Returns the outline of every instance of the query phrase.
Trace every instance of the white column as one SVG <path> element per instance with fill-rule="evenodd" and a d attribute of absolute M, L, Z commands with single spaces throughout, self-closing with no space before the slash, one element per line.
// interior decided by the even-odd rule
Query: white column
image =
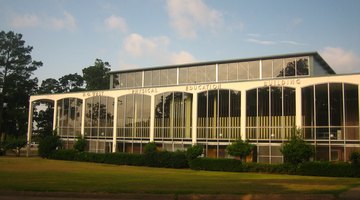
<path fill-rule="evenodd" d="M 302 126 L 302 110 L 301 93 L 301 89 L 300 87 L 296 87 L 295 89 L 296 93 L 295 97 L 296 111 L 296 116 L 295 120 L 296 118 L 295 124 L 296 128 L 301 128 Z"/>
<path fill-rule="evenodd" d="M 240 123 L 241 127 L 241 139 L 243 140 L 247 139 L 246 136 L 246 103 L 247 105 L 246 98 L 246 90 L 241 90 L 241 103 L 240 101 L 241 105 L 240 104 L 241 108 L 241 125 Z"/>
<path fill-rule="evenodd" d="M 198 104 L 198 95 L 197 93 L 193 93 L 192 110 L 192 143 L 193 145 L 197 143 L 197 118 L 198 112 L 197 114 L 198 110 L 197 106 Z"/>
<path fill-rule="evenodd" d="M 118 116 L 117 118 L 118 112 L 118 99 L 119 98 L 115 97 L 114 102 L 114 111 L 113 128 L 113 141 L 112 152 L 115 153 L 117 148 L 116 149 L 117 145 L 117 120 Z"/>
<path fill-rule="evenodd" d="M 81 117 L 82 115 L 81 122 L 81 137 L 84 138 L 85 136 L 85 128 L 84 130 L 85 124 L 85 112 L 86 104 L 85 99 L 81 99 L 83 100 L 82 107 L 82 113 Z"/>
<path fill-rule="evenodd" d="M 155 112 L 155 95 L 152 95 L 151 98 L 150 114 L 150 142 L 153 142 L 154 140 L 154 128 Z"/>
<path fill-rule="evenodd" d="M 28 123 L 27 141 L 27 157 L 29 156 L 30 146 L 32 133 L 33 129 L 32 125 L 33 119 L 33 103 L 30 98 L 29 104 Z"/>
<path fill-rule="evenodd" d="M 58 113 L 57 110 L 58 112 L 57 104 L 57 100 L 54 100 L 54 105 L 53 120 L 53 128 L 52 129 L 53 131 L 56 130 L 57 124 L 57 117 Z"/>

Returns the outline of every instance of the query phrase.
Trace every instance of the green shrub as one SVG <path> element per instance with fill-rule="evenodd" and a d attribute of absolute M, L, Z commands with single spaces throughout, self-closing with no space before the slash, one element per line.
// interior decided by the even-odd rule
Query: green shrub
<path fill-rule="evenodd" d="M 41 139 L 39 143 L 38 150 L 39 155 L 43 158 L 47 158 L 56 150 L 62 146 L 62 144 L 60 138 L 56 135 L 49 135 Z"/>
<path fill-rule="evenodd" d="M 73 147 L 74 149 L 80 152 L 84 152 L 86 148 L 87 144 L 87 143 L 86 139 L 79 137 L 78 137 Z"/>
<path fill-rule="evenodd" d="M 350 156 L 350 160 L 352 164 L 360 167 L 359 164 L 360 166 L 360 151 L 354 151 L 352 152 L 351 152 Z"/>
<path fill-rule="evenodd" d="M 194 145 L 190 147 L 186 150 L 186 156 L 188 161 L 190 162 L 190 161 L 195 159 L 201 155 L 202 155 L 203 151 L 203 146 L 199 145 Z"/>
<path fill-rule="evenodd" d="M 156 143 L 152 142 L 150 142 L 144 146 L 144 153 L 146 154 L 150 153 L 157 152 L 157 148 Z"/>
<path fill-rule="evenodd" d="M 243 170 L 243 166 L 241 161 L 239 160 L 234 159 L 206 158 L 197 158 L 189 162 L 189 164 L 191 169 L 196 170 L 216 171 L 238 172 L 244 171 Z"/>
<path fill-rule="evenodd" d="M 296 166 L 297 165 L 301 163 L 309 161 L 312 156 L 313 158 L 314 152 L 314 147 L 309 144 L 302 139 L 300 135 L 300 130 L 293 130 L 296 131 L 291 139 L 282 145 L 280 150 L 284 157 L 284 162 L 287 163 L 291 164 Z"/>
<path fill-rule="evenodd" d="M 50 154 L 48 158 L 50 159 L 63 160 L 76 160 L 76 157 L 78 152 L 76 150 L 70 149 L 64 150 L 66 149 L 59 149 L 61 150 L 54 151 Z"/>
<path fill-rule="evenodd" d="M 233 156 L 238 157 L 242 160 L 245 160 L 246 156 L 250 155 L 254 147 L 254 145 L 249 143 L 249 141 L 244 141 L 240 139 L 238 139 L 231 144 L 227 146 L 226 151 L 227 151 L 229 155 Z"/>
<path fill-rule="evenodd" d="M 327 162 L 306 162 L 308 163 L 303 163 L 299 165 L 296 173 L 299 175 L 321 176 L 336 177 L 359 177 L 360 173 L 359 174 L 360 169 L 357 167 L 355 167 L 348 163 L 342 162 L 337 163 Z"/>
<path fill-rule="evenodd" d="M 188 162 L 186 157 L 185 152 L 176 151 L 178 152 L 159 151 L 161 152 L 155 152 L 144 154 L 144 157 L 146 165 L 152 167 L 156 167 L 175 168 L 187 168 L 188 166 Z"/>

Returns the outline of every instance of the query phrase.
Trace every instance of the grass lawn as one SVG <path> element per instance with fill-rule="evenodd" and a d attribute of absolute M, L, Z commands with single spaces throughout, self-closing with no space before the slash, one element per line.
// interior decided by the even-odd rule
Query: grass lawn
<path fill-rule="evenodd" d="M 103 164 L 50 160 L 38 158 L 32 158 L 0 157 L 0 190 L 5 191 L 46 191 L 79 192 L 134 193 L 175 194 L 290 194 L 329 194 L 336 195 L 352 187 L 360 185 L 360 178 L 340 178 L 318 177 L 285 175 L 242 173 L 218 172 L 196 171 L 185 169 L 173 169 L 109 165 Z"/>

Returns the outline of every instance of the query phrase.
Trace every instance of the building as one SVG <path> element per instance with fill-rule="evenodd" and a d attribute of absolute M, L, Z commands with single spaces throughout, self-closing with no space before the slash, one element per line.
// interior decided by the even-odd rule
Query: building
<path fill-rule="evenodd" d="M 39 95 L 31 96 L 30 104 L 28 137 L 31 141 L 33 108 L 35 101 L 47 100 L 54 102 L 54 112 L 53 127 L 61 138 L 67 148 L 71 148 L 77 135 L 83 136 L 89 143 L 88 150 L 92 152 L 122 152 L 141 153 L 145 143 L 154 142 L 162 149 L 172 151 L 185 149 L 195 143 L 205 146 L 205 157 L 227 157 L 225 147 L 237 138 L 248 139 L 256 146 L 256 161 L 266 163 L 280 163 L 284 161 L 280 149 L 281 144 L 288 140 L 295 127 L 301 130 L 305 140 L 316 147 L 315 160 L 348 161 L 350 153 L 355 150 L 360 150 L 359 109 L 359 94 L 360 74 L 337 75 L 317 52 L 302 53 L 253 58 L 207 62 L 111 72 L 110 90 L 59 94 Z"/>

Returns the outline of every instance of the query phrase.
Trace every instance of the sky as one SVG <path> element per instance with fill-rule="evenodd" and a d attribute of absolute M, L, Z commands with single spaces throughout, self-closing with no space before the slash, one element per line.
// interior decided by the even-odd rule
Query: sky
<path fill-rule="evenodd" d="M 33 60 L 42 61 L 44 65 L 35 72 L 34 76 L 38 77 L 40 81 L 49 78 L 59 78 L 65 75 L 75 73 L 82 74 L 83 68 L 93 65 L 97 58 L 110 63 L 112 71 L 210 61 L 277 55 L 282 54 L 308 52 L 318 52 L 337 73 L 360 73 L 360 0 L 336 0 L 225 0 L 221 1 L 217 0 L 0 0 L 0 31 L 21 33 L 26 44 L 33 47 L 32 56 Z"/>

